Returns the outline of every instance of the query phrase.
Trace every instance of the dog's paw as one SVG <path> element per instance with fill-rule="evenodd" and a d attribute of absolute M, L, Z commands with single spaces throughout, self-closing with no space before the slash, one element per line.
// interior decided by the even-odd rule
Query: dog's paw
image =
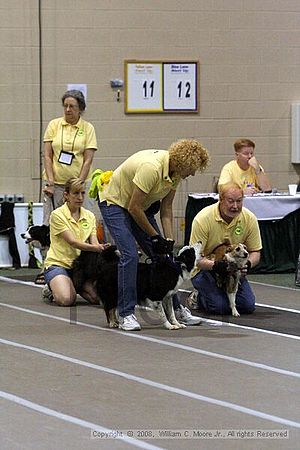
<path fill-rule="evenodd" d="M 109 327 L 112 328 L 118 328 L 119 327 L 119 323 L 116 321 L 112 321 L 114 322 L 109 322 Z"/>
<path fill-rule="evenodd" d="M 176 326 L 178 325 L 172 324 L 168 321 L 167 321 L 166 322 L 165 321 L 163 325 L 166 329 L 170 330 L 177 329 L 180 327 Z"/>
<path fill-rule="evenodd" d="M 172 324 L 169 322 L 165 322 L 164 325 L 164 327 L 170 330 L 175 330 L 179 329 L 186 328 L 186 325 L 178 323 L 174 323 Z"/>
<path fill-rule="evenodd" d="M 171 325 L 175 328 L 172 329 L 181 329 L 186 328 L 186 325 L 179 323 Z"/>
<path fill-rule="evenodd" d="M 239 317 L 240 315 L 236 309 L 236 308 L 232 310 L 232 315 L 235 317 Z"/>

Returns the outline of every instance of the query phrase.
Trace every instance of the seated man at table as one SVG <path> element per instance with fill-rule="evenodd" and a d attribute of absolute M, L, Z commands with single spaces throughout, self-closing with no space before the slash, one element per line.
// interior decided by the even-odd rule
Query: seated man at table
<path fill-rule="evenodd" d="M 213 254 L 215 249 L 228 240 L 233 244 L 244 243 L 249 253 L 249 262 L 242 270 L 242 274 L 236 298 L 236 307 L 239 313 L 252 313 L 255 309 L 255 296 L 246 278 L 247 270 L 259 263 L 262 244 L 258 222 L 254 214 L 243 206 L 243 190 L 236 184 L 231 182 L 220 186 L 219 202 L 204 208 L 195 216 L 192 225 L 190 244 L 202 241 L 202 257 L 198 266 L 200 270 L 192 279 L 192 283 L 198 292 L 197 303 L 199 308 L 213 314 L 232 314 L 226 293 L 216 285 L 216 273 L 226 273 L 228 263 L 224 261 L 214 261 Z"/>
<path fill-rule="evenodd" d="M 266 192 L 272 189 L 270 181 L 263 168 L 254 155 L 255 143 L 249 139 L 239 139 L 234 143 L 235 155 L 235 159 L 224 165 L 221 172 L 218 183 L 218 191 L 221 185 L 231 181 L 237 183 L 242 188 L 245 195 L 252 195 L 260 191 Z"/>

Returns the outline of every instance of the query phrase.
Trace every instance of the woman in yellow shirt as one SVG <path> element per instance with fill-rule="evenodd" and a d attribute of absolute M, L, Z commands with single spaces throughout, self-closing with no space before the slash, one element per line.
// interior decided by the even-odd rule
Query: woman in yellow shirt
<path fill-rule="evenodd" d="M 50 236 L 51 244 L 45 260 L 45 280 L 48 286 L 44 287 L 44 297 L 52 300 L 57 304 L 61 306 L 70 306 L 74 304 L 76 300 L 76 292 L 72 280 L 72 264 L 81 251 L 85 251 L 100 252 L 104 249 L 105 245 L 99 243 L 96 234 L 96 220 L 94 214 L 82 207 L 85 193 L 85 186 L 83 181 L 78 178 L 72 178 L 66 183 L 64 193 L 65 203 L 51 213 L 50 220 Z M 98 303 L 98 299 L 93 288 L 92 284 L 86 283 L 84 287 L 84 291 L 80 293 L 82 297 L 92 303 Z"/>

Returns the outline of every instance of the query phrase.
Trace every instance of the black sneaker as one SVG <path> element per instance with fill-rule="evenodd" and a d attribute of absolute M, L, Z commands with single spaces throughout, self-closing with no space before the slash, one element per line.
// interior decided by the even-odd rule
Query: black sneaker
<path fill-rule="evenodd" d="M 52 303 L 54 300 L 53 294 L 48 285 L 45 285 L 45 286 L 42 291 L 42 298 L 45 303 Z"/>

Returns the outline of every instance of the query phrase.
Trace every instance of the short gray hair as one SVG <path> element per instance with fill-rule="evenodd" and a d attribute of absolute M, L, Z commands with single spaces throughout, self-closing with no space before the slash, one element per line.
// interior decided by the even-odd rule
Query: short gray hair
<path fill-rule="evenodd" d="M 82 113 L 86 108 L 86 105 L 85 98 L 82 92 L 78 90 L 67 90 L 62 97 L 62 104 L 64 107 L 64 102 L 66 98 L 71 97 L 75 99 L 78 103 L 79 109 Z"/>

